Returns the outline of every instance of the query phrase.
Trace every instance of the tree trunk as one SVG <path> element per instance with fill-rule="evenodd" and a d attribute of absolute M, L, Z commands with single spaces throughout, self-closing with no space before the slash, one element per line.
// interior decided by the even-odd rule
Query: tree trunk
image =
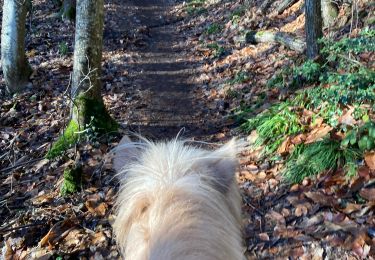
<path fill-rule="evenodd" d="M 28 83 L 31 72 L 31 68 L 25 55 L 25 51 L 26 17 L 29 3 L 28 1 L 10 0 L 4 0 L 3 9 L 1 41 L 1 56 L 3 73 L 7 90 L 8 92 L 12 93 L 17 92 L 25 88 Z"/>
<path fill-rule="evenodd" d="M 306 38 L 307 49 L 306 54 L 309 59 L 316 59 L 319 55 L 320 45 L 317 41 L 323 36 L 322 29 L 321 5 L 321 0 L 305 0 L 305 10 L 306 20 L 305 24 Z"/>
<path fill-rule="evenodd" d="M 64 133 L 54 145 L 48 153 L 46 158 L 53 158 L 61 154 L 68 148 L 79 141 L 80 135 L 89 129 L 97 133 L 109 133 L 117 130 L 117 123 L 111 118 L 106 109 L 101 96 L 101 69 L 104 17 L 104 5 L 103 0 L 78 0 L 77 7 L 75 42 L 71 97 L 73 101 L 71 109 L 71 119 Z"/>
<path fill-rule="evenodd" d="M 76 27 L 75 40 L 74 61 L 71 96 L 73 97 L 74 103 L 72 117 L 80 126 L 85 128 L 86 125 L 93 123 L 98 127 L 106 129 L 105 123 L 112 123 L 104 121 L 108 118 L 102 118 L 108 116 L 101 97 L 101 67 L 103 36 L 104 14 L 104 5 L 103 0 L 79 0 L 77 7 Z M 92 122 L 93 117 L 95 122 Z"/>
<path fill-rule="evenodd" d="M 284 45 L 293 50 L 300 52 L 304 52 L 306 45 L 304 41 L 288 33 L 283 32 L 263 31 L 255 32 L 251 31 L 253 32 L 248 32 L 245 37 L 246 37 L 246 42 L 249 43 L 254 44 L 259 43 L 276 42 Z"/>
<path fill-rule="evenodd" d="M 76 17 L 76 0 L 64 0 L 61 9 L 61 16 L 63 20 L 65 20 L 74 21 Z"/>
<path fill-rule="evenodd" d="M 331 1 L 333 0 L 321 0 L 321 6 L 323 23 L 324 27 L 328 27 L 333 25 L 334 22 L 338 15 L 338 9 L 336 5 Z"/>

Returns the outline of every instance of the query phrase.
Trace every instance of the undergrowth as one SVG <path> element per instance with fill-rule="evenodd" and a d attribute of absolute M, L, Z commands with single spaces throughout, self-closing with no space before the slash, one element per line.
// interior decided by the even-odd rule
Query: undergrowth
<path fill-rule="evenodd" d="M 239 71 L 241 72 L 236 73 L 235 77 L 227 82 L 230 84 L 231 84 L 231 85 L 244 83 L 250 80 L 250 78 L 247 72 L 243 71 Z"/>
<path fill-rule="evenodd" d="M 304 127 L 299 121 L 299 117 L 298 116 L 288 103 L 282 103 L 272 107 L 269 111 L 265 112 L 254 118 L 247 121 L 243 126 L 245 131 L 249 132 L 255 129 L 257 130 L 258 137 L 254 144 L 255 147 L 258 147 L 264 144 L 264 148 L 262 154 L 263 156 L 267 156 L 275 152 L 279 146 L 284 140 L 287 135 L 293 135 L 303 131 Z"/>
<path fill-rule="evenodd" d="M 187 4 L 186 10 L 190 15 L 197 14 L 201 14 L 205 12 L 207 12 L 207 10 L 203 7 L 206 1 L 204 0 L 190 0 Z"/>
<path fill-rule="evenodd" d="M 215 34 L 221 31 L 222 30 L 222 26 L 220 24 L 214 23 L 212 24 L 211 24 L 207 27 L 206 32 L 208 35 Z"/>
<path fill-rule="evenodd" d="M 284 175 L 289 182 L 301 182 L 305 176 L 313 176 L 322 172 L 343 168 L 349 176 L 355 175 L 357 164 L 363 153 L 375 148 L 375 124 L 371 120 L 375 106 L 375 73 L 369 64 L 359 58 L 375 51 L 375 30 L 364 29 L 357 38 L 345 38 L 338 41 L 322 40 L 323 47 L 321 53 L 325 59 L 325 63 L 317 63 L 313 61 L 307 61 L 299 66 L 284 68 L 267 82 L 267 86 L 271 88 L 284 88 L 296 92 L 285 101 L 274 105 L 269 109 L 247 120 L 242 126 L 245 132 L 256 130 L 258 137 L 254 144 L 256 146 L 263 146 L 263 156 L 273 155 L 287 137 L 299 134 L 307 134 L 313 129 L 301 122 L 301 110 L 305 109 L 312 113 L 312 120 L 319 118 L 326 124 L 334 128 L 323 141 L 319 140 L 311 144 L 300 143 L 287 155 Z M 349 117 L 352 122 L 344 123 L 339 120 L 349 109 L 353 109 Z M 331 133 L 336 133 L 336 139 L 331 137 Z M 337 141 L 337 136 L 344 136 L 341 140 Z"/>
<path fill-rule="evenodd" d="M 207 44 L 207 48 L 211 49 L 212 51 L 213 49 L 213 54 L 214 58 L 219 58 L 223 56 L 226 52 L 225 48 L 222 46 L 221 46 L 217 43 L 209 43 L 211 44 Z"/>
<path fill-rule="evenodd" d="M 339 142 L 327 139 L 327 140 L 316 142 L 309 145 L 301 144 L 295 147 L 288 159 L 283 173 L 287 181 L 294 183 L 299 183 L 306 177 L 314 176 L 320 173 L 336 170 L 337 168 L 342 167 L 347 169 L 348 174 L 352 176 L 355 172 L 357 167 L 356 162 L 360 157 L 360 151 L 354 148 L 342 148 Z"/>
<path fill-rule="evenodd" d="M 246 12 L 246 10 L 245 6 L 242 6 L 236 9 L 230 14 L 229 19 L 235 24 L 239 22 L 241 18 Z"/>

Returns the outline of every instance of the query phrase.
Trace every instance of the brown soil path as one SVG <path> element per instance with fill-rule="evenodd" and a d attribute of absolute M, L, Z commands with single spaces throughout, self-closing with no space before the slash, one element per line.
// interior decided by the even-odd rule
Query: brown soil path
<path fill-rule="evenodd" d="M 130 96 L 138 96 L 139 103 L 134 106 L 129 106 L 129 115 L 125 123 L 133 131 L 152 138 L 169 138 L 177 135 L 180 130 L 184 127 L 184 136 L 201 138 L 200 137 L 217 131 L 212 118 L 208 115 L 208 111 L 198 99 L 199 87 L 194 81 L 199 75 L 200 63 L 188 56 L 185 43 L 187 36 L 182 32 L 177 31 L 179 18 L 171 14 L 173 6 L 179 1 L 141 0 L 131 0 L 126 2 L 121 13 L 126 15 L 125 21 L 129 37 L 125 41 L 131 41 L 126 50 L 133 54 L 133 59 L 126 66 L 129 82 L 124 88 L 124 92 L 130 92 Z"/>

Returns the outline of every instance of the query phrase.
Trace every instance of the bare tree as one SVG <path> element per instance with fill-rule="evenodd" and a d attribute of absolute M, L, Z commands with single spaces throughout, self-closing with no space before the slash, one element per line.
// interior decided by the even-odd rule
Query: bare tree
<path fill-rule="evenodd" d="M 28 83 L 30 75 L 32 71 L 25 54 L 26 15 L 31 3 L 29 0 L 4 0 L 3 9 L 1 41 L 1 54 L 2 66 L 6 87 L 8 92 L 13 93 L 22 90 Z"/>

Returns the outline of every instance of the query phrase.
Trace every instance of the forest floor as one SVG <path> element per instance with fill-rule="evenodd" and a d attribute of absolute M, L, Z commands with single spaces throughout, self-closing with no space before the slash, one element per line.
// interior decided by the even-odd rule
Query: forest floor
<path fill-rule="evenodd" d="M 105 1 L 105 19 L 103 65 L 103 97 L 110 113 L 121 125 L 120 133 L 116 137 L 91 139 L 67 151 L 66 155 L 54 160 L 43 158 L 53 142 L 65 127 L 69 113 L 66 94 L 72 67 L 74 24 L 62 21 L 54 15 L 59 9 L 50 1 L 36 0 L 28 24 L 27 55 L 33 67 L 32 88 L 21 94 L 11 97 L 0 92 L 0 240 L 1 246 L 0 259 L 25 259 L 29 257 L 41 259 L 120 259 L 112 234 L 111 224 L 114 218 L 112 208 L 118 185 L 108 152 L 117 145 L 122 135 L 134 132 L 155 140 L 172 138 L 180 134 L 185 138 L 216 144 L 221 144 L 233 137 L 253 139 L 239 130 L 236 113 L 243 102 L 258 102 L 258 114 L 276 101 L 280 93 L 270 90 L 264 91 L 267 80 L 280 68 L 301 59 L 302 55 L 275 43 L 252 45 L 237 44 L 236 39 L 241 23 L 236 28 L 233 13 L 243 13 L 247 23 L 256 29 L 277 28 L 303 37 L 304 17 L 301 10 L 302 1 L 298 1 L 281 15 L 260 15 L 256 11 L 261 1 L 249 10 L 241 9 L 245 1 L 208 1 L 209 11 L 198 8 L 192 10 L 184 1 L 136 0 L 117 0 Z M 349 199 L 362 189 L 372 172 L 363 170 L 360 177 L 345 187 L 341 176 L 320 176 L 314 181 L 307 179 L 301 184 L 289 185 L 283 182 L 280 172 L 282 163 L 258 162 L 254 159 L 258 151 L 248 151 L 242 154 L 238 180 L 243 196 L 244 232 L 247 259 L 373 259 L 375 247 L 374 201 L 364 204 L 351 203 Z M 59 195 L 64 169 L 74 164 L 78 157 L 83 166 L 84 182 L 80 192 L 66 198 Z M 345 194 L 345 199 L 336 198 L 336 192 Z M 350 202 L 341 206 L 346 198 Z"/>

